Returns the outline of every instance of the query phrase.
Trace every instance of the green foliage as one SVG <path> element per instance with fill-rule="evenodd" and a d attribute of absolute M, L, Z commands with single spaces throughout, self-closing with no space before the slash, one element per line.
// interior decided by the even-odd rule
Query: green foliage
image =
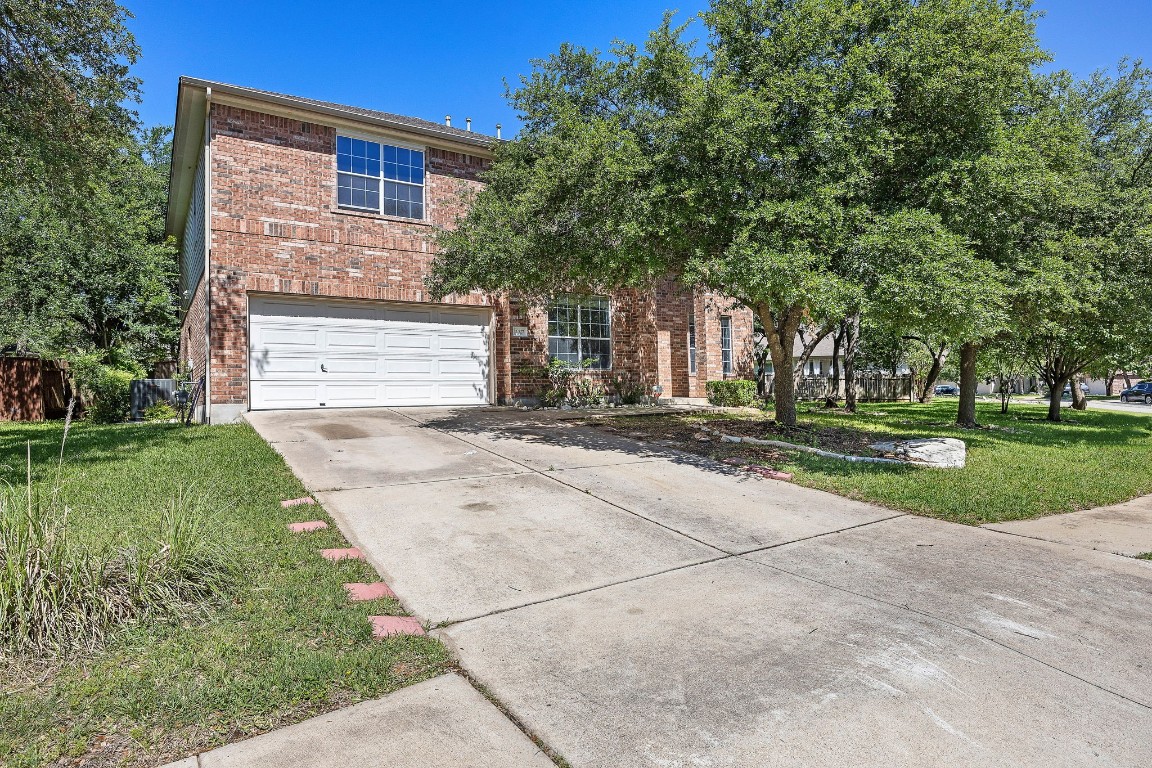
<path fill-rule="evenodd" d="M 85 198 L 65 205 L 33 187 L 0 187 L 0 343 L 51 357 L 70 357 L 95 351 L 111 358 L 118 357 L 145 363 L 171 357 L 178 335 L 175 246 L 164 238 L 164 219 L 167 191 L 169 140 L 167 131 L 156 129 L 124 140 L 100 179 L 89 185 Z"/>
<path fill-rule="evenodd" d="M 0 551 L 4 565 L 0 571 L 0 651 L 16 656 L 43 657 L 100 648 L 110 632 L 146 617 L 184 616 L 225 593 L 232 582 L 233 567 L 188 497 L 178 497 L 168 505 L 155 532 L 140 532 L 136 541 L 105 555 L 74 544 L 68 532 L 68 511 L 60 501 L 59 489 L 31 486 L 23 489 L 6 488 L 0 496 Z"/>
<path fill-rule="evenodd" d="M 866 4 L 833 0 L 715 0 L 701 17 L 707 41 L 698 47 L 667 17 L 642 48 L 619 42 L 607 56 L 568 45 L 541 62 L 508 97 L 525 120 L 521 134 L 498 147 L 487 182 L 455 230 L 442 232 L 429 286 L 434 295 L 478 289 L 521 292 L 544 298 L 566 290 L 598 290 L 647 285 L 670 274 L 735 299 L 754 311 L 766 335 L 776 370 L 792 370 L 792 342 L 801 323 L 820 327 L 857 314 L 868 287 L 879 283 L 884 268 L 898 269 L 884 286 L 889 297 L 901 297 L 900 287 L 923 278 L 930 284 L 909 294 L 908 303 L 944 298 L 950 309 L 963 308 L 976 292 L 931 259 L 944 253 L 958 266 L 986 266 L 965 253 L 974 228 L 953 226 L 968 203 L 954 194 L 1022 111 L 1034 65 L 1042 61 L 1027 4 L 996 0 L 875 0 Z M 859 242 L 879 221 L 903 233 L 920 254 L 912 267 L 897 260 L 861 263 Z M 946 325 L 991 333 L 978 319 L 1001 308 L 992 301 L 947 316 Z M 789 424 L 796 421 L 791 379 L 778 381 L 778 417 Z M 890 307 L 896 317 L 910 314 L 904 307 Z"/>
<path fill-rule="evenodd" d="M 71 374 L 76 390 L 80 393 L 87 410 L 88 418 L 97 423 L 118 423 L 128 419 L 131 408 L 131 383 L 133 379 L 142 378 L 145 373 L 139 367 L 128 369 L 114 367 L 100 362 L 96 354 L 77 357 L 70 365 Z"/>
<path fill-rule="evenodd" d="M 622 405 L 637 405 L 649 402 L 652 390 L 652 385 L 642 378 L 631 374 L 613 374 L 611 381 L 611 390 Z"/>
<path fill-rule="evenodd" d="M 139 97 L 139 80 L 129 76 L 128 69 L 140 52 L 125 23 L 130 14 L 113 0 L 71 0 L 65 4 L 45 0 L 7 0 L 0 4 L 0 188 L 26 187 L 47 194 L 59 201 L 77 202 L 86 197 L 90 184 L 101 179 L 106 163 L 117 154 L 123 139 L 135 128 L 135 116 L 129 105 Z"/>
<path fill-rule="evenodd" d="M 747 380 L 716 380 L 706 382 L 706 391 L 709 402 L 714 405 L 724 407 L 748 407 L 756 405 L 759 399 L 756 382 Z"/>
<path fill-rule="evenodd" d="M 552 357 L 541 372 L 548 379 L 548 386 L 540 393 L 540 400 L 545 406 L 556 407 L 567 405 L 574 407 L 583 407 L 601 404 L 605 401 L 606 391 L 600 383 L 585 376 L 584 372 L 597 362 L 593 359 L 586 359 L 575 365 Z"/>
<path fill-rule="evenodd" d="M 165 422 L 170 421 L 179 417 L 179 412 L 170 404 L 166 402 L 159 402 L 144 408 L 142 413 L 144 421 L 153 422 Z"/>

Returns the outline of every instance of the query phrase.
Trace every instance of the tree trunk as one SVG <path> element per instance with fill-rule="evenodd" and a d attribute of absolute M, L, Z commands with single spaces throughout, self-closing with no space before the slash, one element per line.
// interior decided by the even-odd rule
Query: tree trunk
<path fill-rule="evenodd" d="M 1010 385 L 1007 377 L 1000 373 L 997 378 L 1001 402 L 1001 414 L 1008 414 L 1009 402 L 1012 394 Z"/>
<path fill-rule="evenodd" d="M 928 346 L 929 351 L 932 355 L 932 363 L 923 381 L 919 401 L 924 404 L 930 403 L 934 396 L 934 390 L 935 384 L 939 377 L 943 366 L 947 359 L 949 353 L 947 346 L 942 345 L 939 351 L 934 351 Z"/>
<path fill-rule="evenodd" d="M 1107 375 L 1105 380 L 1106 386 L 1105 396 L 1111 397 L 1114 392 L 1114 386 L 1117 373 L 1114 371 Z"/>
<path fill-rule="evenodd" d="M 835 408 L 838 403 L 840 394 L 841 374 L 840 354 L 845 334 L 845 321 L 841 321 L 833 340 L 832 373 L 832 379 L 830 385 L 830 391 L 825 403 L 826 408 Z"/>
<path fill-rule="evenodd" d="M 802 307 L 793 306 L 780 313 L 773 313 L 771 309 L 763 305 L 756 305 L 754 309 L 760 319 L 765 332 L 774 367 L 774 379 L 773 384 L 776 420 L 787 426 L 795 426 L 797 421 L 796 404 L 796 379 L 794 373 L 793 347 L 798 329 L 803 317 Z"/>
<path fill-rule="evenodd" d="M 1080 386 L 1080 382 L 1077 377 L 1073 377 L 1069 383 L 1073 409 L 1079 411 L 1083 411 L 1087 410 L 1087 400 Z"/>
<path fill-rule="evenodd" d="M 978 346 L 971 342 L 965 342 L 960 349 L 960 388 L 957 418 L 957 425 L 966 428 L 974 428 L 978 425 L 976 419 L 976 402 L 977 377 L 976 373 Z"/>
<path fill-rule="evenodd" d="M 1047 377 L 1045 381 L 1049 386 L 1049 408 L 1047 417 L 1047 421 L 1056 422 L 1061 422 L 1062 399 L 1062 395 L 1064 384 L 1068 381 L 1068 377 L 1058 377 L 1050 381 Z"/>
<path fill-rule="evenodd" d="M 844 330 L 844 367 L 845 389 L 845 409 L 850 413 L 855 413 L 857 409 L 857 397 L 855 375 L 855 359 L 859 342 L 860 317 L 858 313 L 846 319 Z"/>

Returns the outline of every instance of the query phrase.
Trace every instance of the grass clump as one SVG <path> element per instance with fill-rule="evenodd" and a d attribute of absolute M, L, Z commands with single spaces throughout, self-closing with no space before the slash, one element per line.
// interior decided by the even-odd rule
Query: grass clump
<path fill-rule="evenodd" d="M 398 689 L 444 672 L 452 663 L 444 646 L 433 637 L 397 636 L 374 640 L 368 616 L 405 613 L 395 599 L 350 604 L 342 584 L 377 580 L 373 569 L 362 561 L 329 562 L 319 556 L 319 549 L 350 546 L 336 527 L 304 535 L 289 533 L 286 524 L 304 519 L 331 520 L 320 506 L 283 509 L 279 501 L 307 493 L 279 455 L 246 425 L 194 426 L 159 423 L 102 425 L 89 422 L 71 425 L 64 462 L 58 462 L 64 422 L 0 425 L 0 480 L 27 504 L 27 445 L 31 442 L 33 486 L 58 490 L 58 510 L 67 510 L 65 529 L 69 548 L 98 557 L 118 582 L 174 590 L 177 598 L 149 598 L 155 608 L 106 633 L 98 649 L 38 661 L 28 657 L 0 658 L 0 767 L 19 768 L 77 764 L 150 768 Z M 171 574 L 208 575 L 203 558 L 218 568 L 220 561 L 204 550 L 224 546 L 236 573 L 220 598 L 197 598 L 198 581 Z M 151 573 L 147 583 L 128 573 Z"/>
<path fill-rule="evenodd" d="M 69 537 L 68 510 L 61 502 L 59 490 L 29 483 L 23 490 L 9 487 L 0 494 L 0 653 L 16 657 L 42 658 L 64 654 L 95 651 L 103 645 L 108 634 L 144 617 L 173 618 L 202 610 L 205 604 L 225 595 L 232 581 L 232 567 L 220 543 L 207 534 L 197 508 L 183 495 L 172 500 L 160 517 L 158 526 L 151 534 L 140 531 L 130 543 L 100 552 L 75 542 Z"/>

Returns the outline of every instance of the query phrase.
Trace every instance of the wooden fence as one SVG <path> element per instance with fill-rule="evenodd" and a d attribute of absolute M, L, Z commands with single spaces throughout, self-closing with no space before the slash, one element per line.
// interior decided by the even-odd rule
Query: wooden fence
<path fill-rule="evenodd" d="M 0 357 L 0 421 L 42 421 L 47 418 L 57 418 L 63 415 L 67 406 L 67 386 L 63 370 L 53 362 L 30 357 Z"/>
<path fill-rule="evenodd" d="M 855 376 L 857 399 L 862 402 L 893 402 L 912 399 L 912 377 L 908 375 L 900 376 L 889 376 L 881 374 L 865 373 Z M 801 376 L 796 378 L 796 396 L 798 400 L 824 400 L 832 393 L 832 378 L 827 376 Z M 842 399 L 845 392 L 843 379 L 836 393 L 837 399 Z M 768 376 L 765 383 L 766 390 L 771 391 L 774 377 Z"/>

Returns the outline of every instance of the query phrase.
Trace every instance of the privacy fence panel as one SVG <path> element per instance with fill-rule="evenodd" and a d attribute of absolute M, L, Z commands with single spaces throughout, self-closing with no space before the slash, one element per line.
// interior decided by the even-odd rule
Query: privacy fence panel
<path fill-rule="evenodd" d="M 913 384 L 911 376 L 894 376 L 866 373 L 857 376 L 855 380 L 858 402 L 892 402 L 912 399 Z M 798 400 L 824 400 L 833 392 L 832 378 L 827 376 L 801 376 L 796 378 L 796 395 Z M 840 399 L 844 398 L 845 388 L 842 380 L 836 389 L 835 398 Z M 771 393 L 774 381 L 774 376 L 766 376 L 765 381 L 765 390 Z"/>

